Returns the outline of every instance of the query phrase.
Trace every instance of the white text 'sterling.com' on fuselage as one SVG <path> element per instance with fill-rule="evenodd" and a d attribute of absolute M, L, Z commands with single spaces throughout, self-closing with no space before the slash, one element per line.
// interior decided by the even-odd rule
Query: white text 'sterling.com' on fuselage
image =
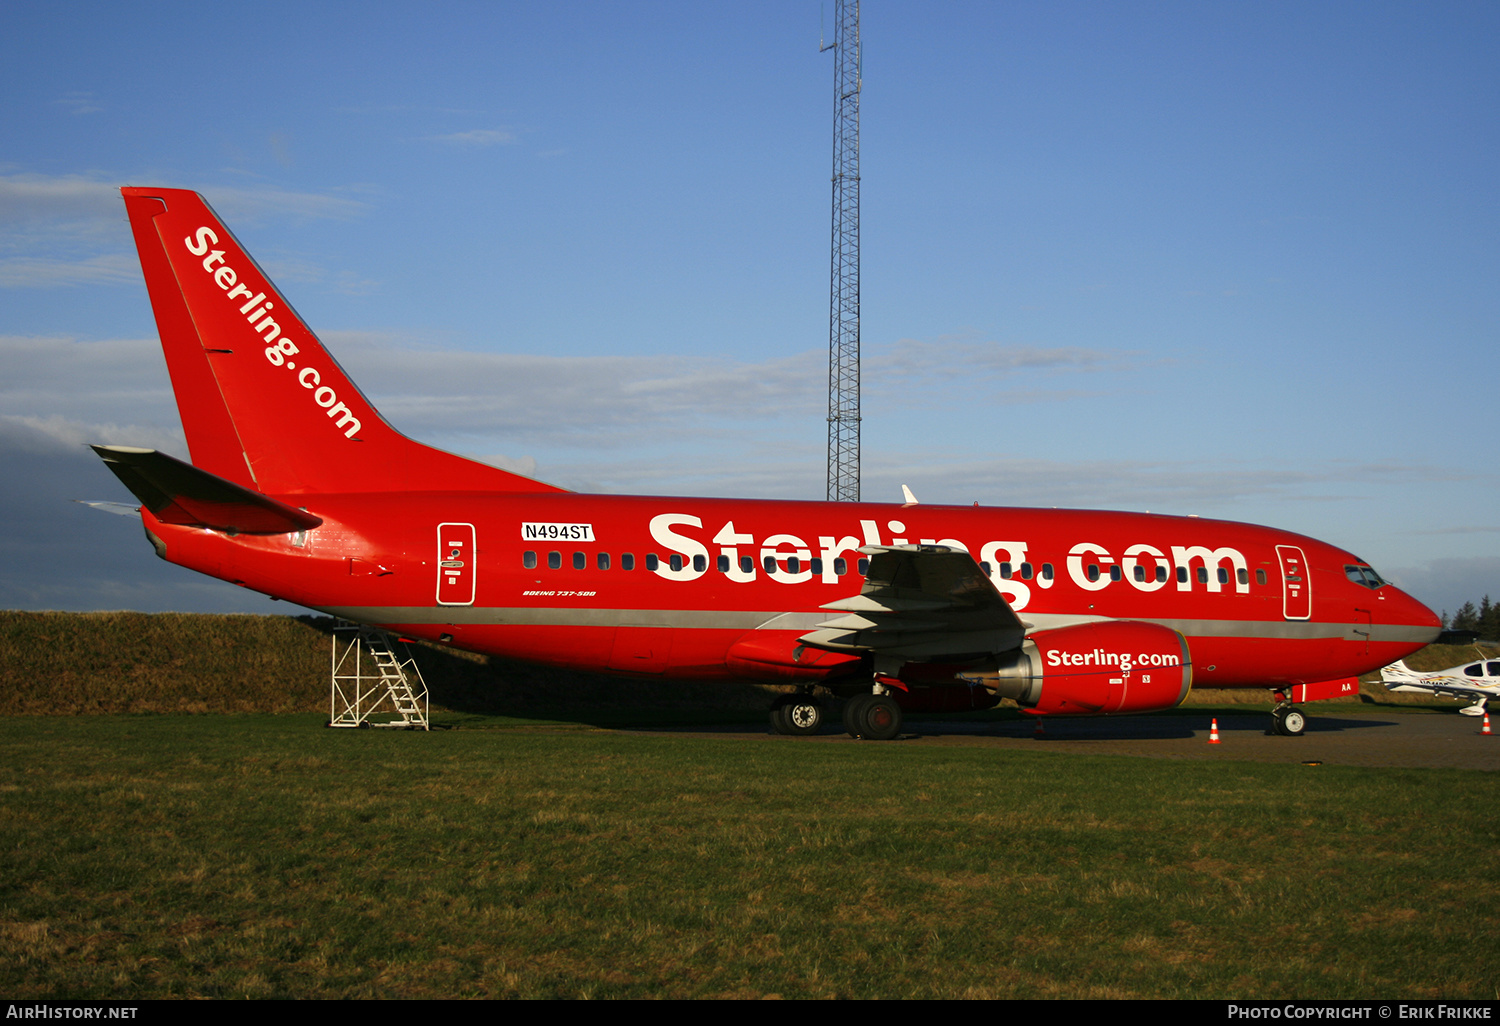
<path fill-rule="evenodd" d="M 1347 551 L 1306 537 L 1242 523 L 1136 513 L 947 506 L 605 496 L 574 493 L 416 443 L 387 424 L 199 195 L 184 190 L 125 188 L 123 192 L 187 438 L 191 464 L 152 450 L 102 445 L 95 449 L 140 501 L 144 528 L 158 555 L 170 562 L 292 602 L 442 644 L 550 665 L 638 677 L 739 678 L 793 686 L 773 711 L 773 723 L 790 734 L 818 729 L 827 695 L 846 696 L 845 726 L 862 737 L 895 736 L 902 712 L 986 709 L 1006 697 L 1037 714 L 1097 715 L 1161 710 L 1179 704 L 1191 687 L 1265 689 L 1277 695 L 1276 729 L 1299 733 L 1303 720 L 1293 703 L 1352 693 L 1358 674 L 1395 662 L 1438 637 L 1439 619 Z"/>

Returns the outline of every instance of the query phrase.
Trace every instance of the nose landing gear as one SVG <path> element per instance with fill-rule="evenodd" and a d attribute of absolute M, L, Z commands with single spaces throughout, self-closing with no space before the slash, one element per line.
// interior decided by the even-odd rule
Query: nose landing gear
<path fill-rule="evenodd" d="M 1279 704 L 1272 712 L 1272 728 L 1274 733 L 1284 736 L 1300 736 L 1305 732 L 1307 720 L 1303 712 L 1289 703 Z"/>
<path fill-rule="evenodd" d="M 787 735 L 806 735 L 817 734 L 823 723 L 824 711 L 820 702 L 812 694 L 792 694 L 779 697 L 770 712 L 771 726 L 776 733 Z"/>

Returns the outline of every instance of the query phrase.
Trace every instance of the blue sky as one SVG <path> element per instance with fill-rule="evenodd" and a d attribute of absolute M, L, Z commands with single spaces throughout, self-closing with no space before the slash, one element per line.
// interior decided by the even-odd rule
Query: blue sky
<path fill-rule="evenodd" d="M 185 454 L 117 186 L 148 183 L 201 190 L 388 418 L 412 436 L 583 490 L 821 498 L 824 466 L 832 59 L 819 51 L 820 6 L 809 1 L 739 5 L 696 3 L 199 5 L 9 4 L 0 11 L 0 458 L 10 485 L 0 497 L 0 605 L 19 608 L 276 609 L 262 599 L 156 562 L 133 524 L 65 501 L 126 497 L 82 442 L 146 444 Z M 1496 387 L 1500 6 L 1477 3 L 873 3 L 864 5 L 863 184 L 864 497 L 897 500 L 904 481 L 925 501 L 1144 509 L 1271 523 L 1350 547 L 1439 609 L 1500 591 L 1500 501 L 1487 443 Z"/>

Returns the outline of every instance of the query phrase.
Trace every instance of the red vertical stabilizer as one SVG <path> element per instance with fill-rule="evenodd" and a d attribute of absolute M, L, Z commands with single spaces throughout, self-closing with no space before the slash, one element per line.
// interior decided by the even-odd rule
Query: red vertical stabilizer
<path fill-rule="evenodd" d="M 411 441 L 385 422 L 200 195 L 188 190 L 122 188 L 194 465 L 270 495 L 412 490 L 553 492 L 561 489 Z"/>

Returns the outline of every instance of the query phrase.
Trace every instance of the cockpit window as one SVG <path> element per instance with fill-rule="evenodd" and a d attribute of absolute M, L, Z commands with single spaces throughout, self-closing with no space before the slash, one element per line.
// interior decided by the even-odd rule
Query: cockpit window
<path fill-rule="evenodd" d="M 1377 589 L 1387 583 L 1370 567 L 1366 565 L 1346 565 L 1344 569 L 1347 577 L 1351 582 L 1373 589 Z"/>

